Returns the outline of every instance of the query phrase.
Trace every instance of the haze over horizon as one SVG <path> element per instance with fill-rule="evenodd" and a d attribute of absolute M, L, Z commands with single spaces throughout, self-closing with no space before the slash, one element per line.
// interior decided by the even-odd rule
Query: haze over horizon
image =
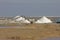
<path fill-rule="evenodd" d="M 31 16 L 60 16 L 60 0 L 0 0 L 0 16 L 14 16 L 18 15 Z"/>

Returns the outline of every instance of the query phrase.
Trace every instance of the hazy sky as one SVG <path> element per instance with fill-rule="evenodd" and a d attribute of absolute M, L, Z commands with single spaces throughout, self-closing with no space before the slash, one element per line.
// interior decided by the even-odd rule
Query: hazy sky
<path fill-rule="evenodd" d="M 14 16 L 19 15 L 32 16 L 60 16 L 60 0 L 0 0 L 0 16 Z"/>

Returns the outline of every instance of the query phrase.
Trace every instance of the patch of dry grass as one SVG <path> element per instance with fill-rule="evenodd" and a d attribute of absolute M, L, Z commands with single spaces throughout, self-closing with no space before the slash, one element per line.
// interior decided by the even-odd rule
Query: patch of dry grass
<path fill-rule="evenodd" d="M 23 24 L 23 27 L 18 26 L 20 27 L 18 28 L 0 28 L 0 38 L 4 38 L 9 39 L 7 38 L 11 39 L 9 38 L 15 38 L 16 40 L 16 37 L 21 39 L 22 40 L 26 40 L 24 39 L 29 40 L 37 40 L 42 38 L 53 37 L 60 37 L 60 24 L 55 24 L 51 23 L 53 24 Z"/>

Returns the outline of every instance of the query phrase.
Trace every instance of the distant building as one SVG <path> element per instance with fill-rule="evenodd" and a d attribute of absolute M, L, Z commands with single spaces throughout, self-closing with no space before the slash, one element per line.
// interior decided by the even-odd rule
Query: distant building
<path fill-rule="evenodd" d="M 56 23 L 60 23 L 60 19 L 56 19 Z"/>

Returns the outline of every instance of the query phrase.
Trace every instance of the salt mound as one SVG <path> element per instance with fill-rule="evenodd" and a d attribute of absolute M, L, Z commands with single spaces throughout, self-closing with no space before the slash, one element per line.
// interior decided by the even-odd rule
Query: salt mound
<path fill-rule="evenodd" d="M 17 18 L 16 21 L 26 20 L 24 19 L 26 18 L 21 17 Z"/>
<path fill-rule="evenodd" d="M 21 23 L 29 23 L 31 22 L 26 19 L 22 17 L 19 18 L 15 20 Z"/>
<path fill-rule="evenodd" d="M 43 17 L 35 22 L 36 23 L 52 23 L 52 21 L 46 17 L 44 15 Z"/>
<path fill-rule="evenodd" d="M 17 17 L 13 17 L 15 18 L 19 18 L 21 16 L 15 16 Z"/>

